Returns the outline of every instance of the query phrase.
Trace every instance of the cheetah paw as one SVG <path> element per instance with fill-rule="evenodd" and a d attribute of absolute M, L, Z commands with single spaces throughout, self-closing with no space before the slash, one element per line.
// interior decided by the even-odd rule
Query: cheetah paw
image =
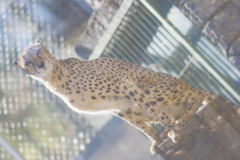
<path fill-rule="evenodd" d="M 159 150 L 158 146 L 160 145 L 161 141 L 154 141 L 151 146 L 150 151 L 152 154 L 152 155 L 156 156 L 159 152 Z"/>
<path fill-rule="evenodd" d="M 178 132 L 174 130 L 170 130 L 172 131 L 168 132 L 168 137 L 174 142 L 172 143 L 177 143 L 181 140 L 179 132 Z"/>
<path fill-rule="evenodd" d="M 167 139 L 168 138 L 169 138 L 168 134 L 169 130 L 165 129 L 167 130 L 165 130 L 160 134 L 160 138 L 162 142 L 163 141 Z"/>

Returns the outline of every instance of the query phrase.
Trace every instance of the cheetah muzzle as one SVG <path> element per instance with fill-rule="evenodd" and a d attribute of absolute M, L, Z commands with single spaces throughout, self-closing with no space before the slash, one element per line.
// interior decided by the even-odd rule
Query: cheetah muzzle
<path fill-rule="evenodd" d="M 81 60 L 76 58 L 60 59 L 55 58 L 46 48 L 43 44 L 42 40 L 38 38 L 33 45 L 28 46 L 20 55 L 18 59 L 14 61 L 14 65 L 24 70 L 30 76 L 42 82 L 45 86 L 64 100 L 69 107 L 78 112 L 96 113 L 105 111 L 120 117 L 128 122 L 146 134 L 152 142 L 151 151 L 154 155 L 158 154 L 157 148 L 164 138 L 167 134 L 171 136 L 172 140 L 176 142 L 179 131 L 192 118 L 203 101 L 209 101 L 216 96 L 212 94 L 204 91 L 194 89 L 183 81 L 167 74 L 159 73 L 143 67 L 139 65 L 119 59 L 105 58 L 101 58 L 93 60 Z M 162 123 L 167 129 L 160 135 L 148 124 L 157 122 Z"/>

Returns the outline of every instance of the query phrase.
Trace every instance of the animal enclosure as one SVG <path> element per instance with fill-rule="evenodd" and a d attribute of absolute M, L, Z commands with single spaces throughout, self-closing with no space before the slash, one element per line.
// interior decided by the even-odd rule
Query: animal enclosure
<path fill-rule="evenodd" d="M 42 85 L 26 76 L 11 64 L 21 51 L 38 37 L 43 38 L 45 44 L 57 58 L 80 57 L 86 52 L 92 54 L 87 56 L 91 58 L 106 57 L 112 57 L 127 60 L 159 72 L 167 73 L 184 80 L 195 88 L 204 90 L 219 94 L 229 101 L 240 107 L 239 92 L 240 73 L 222 54 L 176 7 L 167 0 L 124 0 L 119 9 L 115 6 L 119 0 L 112 0 L 113 7 L 101 15 L 102 19 L 92 18 L 95 23 L 96 20 L 100 30 L 95 29 L 96 25 L 86 26 L 91 16 L 91 8 L 90 1 L 75 0 L 0 0 L 0 108 L 0 159 L 9 160 L 15 159 L 20 160 L 91 160 L 97 157 L 98 160 L 113 159 L 120 160 L 124 154 L 126 159 L 134 158 L 138 160 L 158 160 L 162 157 L 154 157 L 149 153 L 150 141 L 143 135 L 120 120 L 106 115 L 94 116 L 83 115 L 72 111 L 58 98 L 45 89 Z M 84 29 L 93 26 L 95 30 L 96 37 L 87 36 L 81 39 L 81 33 L 85 34 Z M 82 42 L 86 44 L 92 44 L 88 39 L 96 41 L 95 48 L 87 47 L 81 43 L 80 52 L 76 53 L 75 43 Z M 110 16 L 110 13 L 116 13 L 110 23 L 102 18 Z M 161 133 L 162 129 L 161 124 L 154 127 Z M 103 29 L 104 34 L 97 34 Z"/>

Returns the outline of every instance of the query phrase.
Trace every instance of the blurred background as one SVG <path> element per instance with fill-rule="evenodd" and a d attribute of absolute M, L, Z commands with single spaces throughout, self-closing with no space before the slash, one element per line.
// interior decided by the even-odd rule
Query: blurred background
<path fill-rule="evenodd" d="M 218 42 L 213 38 L 206 33 L 216 30 L 213 25 L 208 25 L 204 31 L 204 26 L 196 25 L 196 14 L 186 12 L 186 8 L 181 7 L 180 1 L 154 0 L 0 0 L 0 112 L 0 159 L 7 160 L 116 160 L 126 159 L 147 160 L 161 160 L 161 156 L 153 157 L 149 151 L 151 143 L 146 136 L 127 123 L 118 118 L 107 114 L 93 115 L 85 115 L 73 112 L 63 101 L 51 93 L 38 82 L 27 77 L 24 73 L 13 66 L 12 62 L 24 48 L 33 43 L 36 38 L 41 37 L 48 48 L 57 58 L 77 57 L 83 59 L 92 59 L 100 57 L 112 57 L 124 59 L 133 62 L 160 72 L 167 73 L 186 81 L 195 88 L 204 90 L 223 95 L 226 99 L 240 107 L 239 95 L 240 91 L 240 73 L 238 69 L 238 61 L 229 55 L 237 51 L 238 34 L 234 38 L 229 40 L 233 46 L 227 47 L 228 55 L 220 45 L 228 40 Z M 153 125 L 160 133 L 163 129 L 162 125 Z M 199 11 L 192 5 L 192 10 Z M 224 3 L 218 6 L 229 5 Z"/>

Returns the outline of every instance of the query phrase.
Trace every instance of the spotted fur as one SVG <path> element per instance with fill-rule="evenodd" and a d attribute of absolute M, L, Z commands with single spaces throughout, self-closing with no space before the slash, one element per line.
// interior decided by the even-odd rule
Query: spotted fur
<path fill-rule="evenodd" d="M 165 137 L 165 135 L 160 136 L 148 123 L 152 123 L 161 122 L 166 128 L 165 134 L 169 133 L 174 142 L 178 132 L 193 116 L 203 101 L 207 102 L 213 99 L 215 95 L 204 91 L 194 89 L 183 81 L 167 74 L 159 73 L 143 67 L 139 65 L 119 59 L 105 58 L 101 58 L 93 60 L 80 60 L 76 58 L 61 59 L 59 60 L 50 53 L 43 44 L 41 39 L 37 39 L 34 44 L 28 47 L 20 54 L 18 59 L 14 61 L 14 64 L 25 71 L 30 76 L 40 81 L 54 93 L 61 97 L 73 110 L 80 112 L 96 113 L 106 111 L 122 118 L 146 134 L 153 143 L 151 149 L 152 154 L 157 154 L 157 147 Z"/>

